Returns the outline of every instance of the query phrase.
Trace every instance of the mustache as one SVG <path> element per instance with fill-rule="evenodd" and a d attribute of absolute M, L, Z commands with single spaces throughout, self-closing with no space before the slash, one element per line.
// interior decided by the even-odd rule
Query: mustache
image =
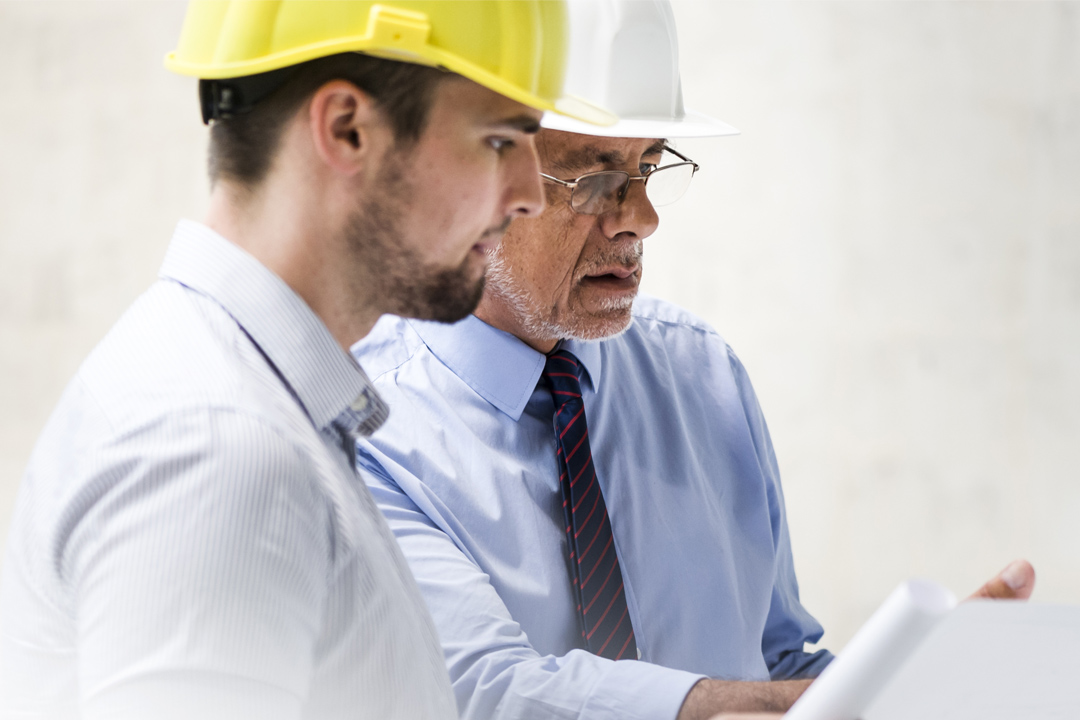
<path fill-rule="evenodd" d="M 485 239 L 493 237 L 501 237 L 507 230 L 512 220 L 512 217 L 506 216 L 500 225 L 489 228 L 482 233 L 481 239 Z"/>
<path fill-rule="evenodd" d="M 628 246 L 620 244 L 608 249 L 602 253 L 590 258 L 584 267 L 578 269 L 578 279 L 591 274 L 597 270 L 614 265 L 625 267 L 640 265 L 643 255 L 643 244 L 640 240 Z"/>

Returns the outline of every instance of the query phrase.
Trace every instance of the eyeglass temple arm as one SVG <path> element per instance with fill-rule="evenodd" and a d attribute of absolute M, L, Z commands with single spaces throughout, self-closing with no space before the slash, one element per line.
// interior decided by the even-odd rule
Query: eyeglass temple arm
<path fill-rule="evenodd" d="M 544 179 L 570 189 L 576 188 L 579 183 L 576 181 L 566 181 L 541 172 L 540 176 Z M 691 163 L 694 167 L 695 172 L 699 169 L 699 165 L 691 159 L 665 144 L 663 150 L 669 152 L 685 162 Z M 630 180 L 644 180 L 649 175 L 643 176 L 629 176 Z"/>
<path fill-rule="evenodd" d="M 664 146 L 664 151 L 668 152 L 674 155 L 684 161 L 690 163 L 694 165 L 695 171 L 700 169 L 698 164 L 694 161 L 688 157 L 678 152 L 678 151 L 666 144 Z"/>
<path fill-rule="evenodd" d="M 567 181 L 548 175 L 544 173 L 539 173 L 541 177 L 547 180 L 555 183 L 562 186 L 570 188 L 575 188 L 579 183 L 575 181 Z"/>

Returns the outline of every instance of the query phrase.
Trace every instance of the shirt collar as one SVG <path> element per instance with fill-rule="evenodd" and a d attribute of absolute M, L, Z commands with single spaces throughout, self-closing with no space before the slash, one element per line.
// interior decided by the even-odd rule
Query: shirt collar
<path fill-rule="evenodd" d="M 539 381 L 546 361 L 546 356 L 532 348 L 515 336 L 486 323 L 475 316 L 471 315 L 458 323 L 450 324 L 412 320 L 408 322 L 435 356 L 482 397 L 501 411 L 515 420 L 519 419 Z M 562 345 L 581 361 L 586 371 L 584 380 L 594 392 L 598 386 L 602 367 L 600 342 L 569 340 Z"/>
<path fill-rule="evenodd" d="M 563 341 L 560 346 L 576 356 L 586 371 L 583 380 L 594 393 L 599 386 L 602 369 L 602 340 L 581 340 L 572 338 Z"/>
<path fill-rule="evenodd" d="M 351 434 L 370 434 L 387 418 L 386 406 L 357 362 L 339 346 L 323 322 L 287 284 L 243 249 L 201 224 L 185 220 L 178 224 L 159 274 L 161 278 L 175 281 L 214 300 L 234 319 L 274 366 L 318 429 L 323 430 L 332 424 Z"/>

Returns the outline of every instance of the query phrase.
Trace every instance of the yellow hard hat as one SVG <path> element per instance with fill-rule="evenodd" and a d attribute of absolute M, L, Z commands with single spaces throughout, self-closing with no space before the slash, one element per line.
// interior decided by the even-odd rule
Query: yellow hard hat
<path fill-rule="evenodd" d="M 606 110 L 579 98 L 561 95 L 568 41 L 567 15 L 564 0 L 386 0 L 379 2 L 357 0 L 191 0 L 177 50 L 166 55 L 165 66 L 174 72 L 207 80 L 237 78 L 265 73 L 338 53 L 359 52 L 383 58 L 445 68 L 505 96 L 536 109 L 559 112 L 595 125 L 611 125 L 618 119 Z"/>

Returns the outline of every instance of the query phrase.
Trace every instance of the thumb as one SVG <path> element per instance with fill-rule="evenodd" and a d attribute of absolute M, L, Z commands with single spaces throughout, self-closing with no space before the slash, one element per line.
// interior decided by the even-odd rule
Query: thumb
<path fill-rule="evenodd" d="M 1025 600 L 1029 598 L 1034 588 L 1035 580 L 1035 570 L 1027 560 L 1016 560 L 1010 564 L 994 578 L 977 590 L 969 599 L 1016 599 Z"/>

